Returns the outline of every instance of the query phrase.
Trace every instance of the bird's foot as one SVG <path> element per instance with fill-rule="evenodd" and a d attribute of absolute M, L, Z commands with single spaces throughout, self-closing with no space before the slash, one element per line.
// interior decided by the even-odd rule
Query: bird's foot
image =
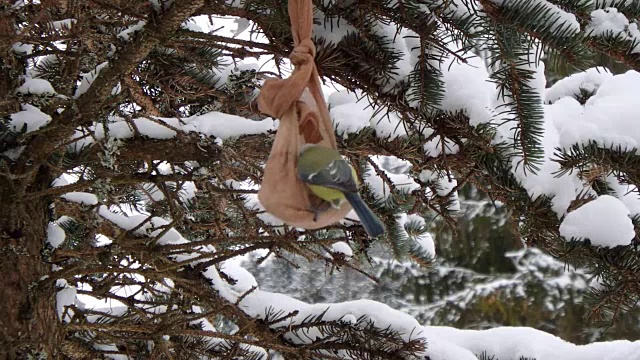
<path fill-rule="evenodd" d="M 315 205 L 311 205 L 310 211 L 314 214 L 313 221 L 316 222 L 318 221 L 320 214 L 328 210 L 332 207 L 332 204 L 328 202 L 324 201 L 322 203 L 316 206 Z"/>

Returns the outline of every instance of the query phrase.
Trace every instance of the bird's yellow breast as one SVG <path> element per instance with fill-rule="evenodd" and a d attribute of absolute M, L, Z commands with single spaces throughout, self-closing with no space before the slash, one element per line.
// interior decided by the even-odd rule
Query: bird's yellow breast
<path fill-rule="evenodd" d="M 317 185 L 307 184 L 311 191 L 318 197 L 324 200 L 329 202 L 334 207 L 339 208 L 346 199 L 344 195 L 341 191 L 331 188 L 323 186 Z"/>

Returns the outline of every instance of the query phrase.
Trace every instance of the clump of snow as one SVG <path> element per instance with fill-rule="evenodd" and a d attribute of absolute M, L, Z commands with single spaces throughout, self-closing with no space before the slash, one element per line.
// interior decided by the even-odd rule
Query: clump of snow
<path fill-rule="evenodd" d="M 629 210 L 632 217 L 635 216 L 640 215 L 640 193 L 638 188 L 634 185 L 620 183 L 614 176 L 610 175 L 607 178 L 607 183 L 610 188 L 614 191 L 615 195 L 618 199 L 622 201 Z"/>
<path fill-rule="evenodd" d="M 640 352 L 640 341 L 621 341 L 601 342 L 584 345 L 576 345 L 563 340 L 555 336 L 536 329 L 523 327 L 501 327 L 485 330 L 461 330 L 449 327 L 433 326 L 425 326 L 423 330 L 426 337 L 431 340 L 428 344 L 437 343 L 443 340 L 457 346 L 466 349 L 477 356 L 485 353 L 498 359 L 519 359 L 523 358 L 541 360 L 554 360 L 558 359 L 569 360 L 626 360 L 637 359 Z M 444 357 L 444 359 L 455 359 L 452 357 Z"/>
<path fill-rule="evenodd" d="M 66 238 L 66 234 L 64 230 L 56 223 L 49 223 L 47 230 L 47 241 L 52 248 L 57 248 L 63 243 Z"/>
<path fill-rule="evenodd" d="M 412 253 L 422 257 L 435 257 L 436 253 L 435 250 L 435 246 L 432 235 L 426 231 L 426 222 L 424 218 L 416 214 L 409 214 L 404 213 L 397 215 L 396 221 L 406 237 L 410 238 L 413 242 L 411 249 L 410 249 Z M 420 229 L 418 234 L 409 233 L 409 228 L 416 229 Z"/>
<path fill-rule="evenodd" d="M 42 79 L 26 78 L 24 83 L 15 91 L 18 93 L 25 94 L 46 95 L 50 95 L 57 94 L 50 82 L 46 80 Z"/>
<path fill-rule="evenodd" d="M 551 2 L 544 0 L 528 0 L 529 4 L 543 9 L 547 12 L 545 19 L 546 23 L 554 25 L 550 26 L 552 30 L 557 30 L 561 27 L 567 28 L 574 33 L 580 31 L 580 26 L 575 15 L 567 12 Z M 509 7 L 513 5 L 524 5 L 518 0 L 490 0 L 494 3 L 501 6 Z"/>
<path fill-rule="evenodd" d="M 36 62 L 35 66 L 31 67 L 26 70 L 26 78 L 38 78 L 46 76 L 46 72 L 42 70 L 48 67 L 53 66 L 59 64 L 60 60 L 56 55 L 47 55 L 36 58 Z"/>
<path fill-rule="evenodd" d="M 235 292 L 236 294 L 241 295 L 249 291 L 254 288 L 257 288 L 258 285 L 255 279 L 251 273 L 242 267 L 235 261 L 226 261 L 220 265 L 220 271 L 232 279 L 235 280 L 235 284 L 229 284 L 229 289 Z"/>
<path fill-rule="evenodd" d="M 614 197 L 607 195 L 602 195 L 596 199 L 585 204 L 573 211 L 567 214 L 560 227 L 560 233 L 565 239 L 570 240 L 573 238 L 580 239 L 589 239 L 592 245 L 606 247 L 613 247 L 621 245 L 629 245 L 635 234 L 634 225 L 629 217 L 630 211 L 621 201 Z"/>
<path fill-rule="evenodd" d="M 127 42 L 134 33 L 142 30 L 146 24 L 146 21 L 142 20 L 140 20 L 135 24 L 129 27 L 117 34 L 117 37 Z"/>
<path fill-rule="evenodd" d="M 178 133 L 174 130 L 181 126 L 180 121 L 176 118 L 154 118 L 152 119 L 144 118 L 131 119 L 141 135 L 156 139 L 169 139 L 175 137 Z M 131 126 L 123 119 L 113 117 L 111 120 L 115 120 L 108 124 L 108 128 L 109 136 L 118 139 L 126 139 L 134 136 L 134 132 Z M 95 134 L 97 139 L 101 139 L 105 137 L 104 128 L 103 126 L 97 126 Z"/>
<path fill-rule="evenodd" d="M 461 111 L 469 117 L 469 124 L 473 126 L 477 126 L 481 124 L 489 123 L 494 115 L 490 105 L 495 96 L 496 92 L 495 85 L 489 81 L 489 75 L 483 61 L 480 57 L 474 55 L 468 56 L 466 64 L 451 56 L 440 66 L 442 73 L 445 86 L 445 93 L 439 108 L 446 111 L 453 112 Z"/>
<path fill-rule="evenodd" d="M 147 215 L 136 213 L 131 215 L 119 214 L 112 211 L 105 205 L 101 205 L 98 209 L 98 214 L 105 219 L 111 222 L 122 229 L 129 231 L 135 229 L 135 234 L 155 238 L 158 245 L 176 245 L 188 243 L 190 241 L 186 239 L 174 228 L 169 226 L 171 223 L 167 220 L 160 217 L 150 217 Z M 189 261 L 194 264 L 203 261 L 200 257 L 202 252 L 212 252 L 216 250 L 208 244 L 204 246 L 197 246 L 193 249 L 200 252 L 184 253 L 178 253 L 169 257 L 177 262 L 182 262 Z"/>
<path fill-rule="evenodd" d="M 353 256 L 353 252 L 350 246 L 345 242 L 340 241 L 335 243 L 331 245 L 330 249 L 331 253 L 337 254 L 341 254 L 348 258 Z"/>
<path fill-rule="evenodd" d="M 99 202 L 95 194 L 84 192 L 69 192 L 60 196 L 68 201 L 78 203 L 84 205 L 95 205 Z"/>
<path fill-rule="evenodd" d="M 438 336 L 437 334 L 431 335 L 430 333 L 427 352 L 429 356 L 428 359 L 457 360 L 479 360 L 472 352 L 465 348 Z"/>
<path fill-rule="evenodd" d="M 376 130 L 376 137 L 384 139 L 393 140 L 399 137 L 407 137 L 407 131 L 405 123 L 402 120 L 395 112 L 390 112 L 386 115 L 382 115 L 377 118 L 371 119 L 370 122 L 371 126 Z"/>
<path fill-rule="evenodd" d="M 63 173 L 57 178 L 52 181 L 51 186 L 54 187 L 59 187 L 68 185 L 74 183 L 76 183 L 79 179 L 78 177 Z"/>
<path fill-rule="evenodd" d="M 267 118 L 263 120 L 256 121 L 233 115 L 216 112 L 209 113 L 182 120 L 187 124 L 182 128 L 186 131 L 198 132 L 207 135 L 214 136 L 223 140 L 243 135 L 259 134 L 275 130 L 276 126 L 276 122 L 272 118 Z"/>
<path fill-rule="evenodd" d="M 580 94 L 581 89 L 588 92 L 595 92 L 599 88 L 601 84 L 610 79 L 613 75 L 607 68 L 601 67 L 596 67 L 585 70 L 585 71 L 573 74 L 558 81 L 551 87 L 545 90 L 545 103 L 553 103 L 564 97 L 572 97 Z"/>
<path fill-rule="evenodd" d="M 237 37 L 241 34 L 251 26 L 251 21 L 245 18 L 243 18 L 239 17 L 234 20 L 234 23 L 236 26 L 235 30 L 233 30 L 233 37 Z"/>
<path fill-rule="evenodd" d="M 12 47 L 13 51 L 21 55 L 30 55 L 33 51 L 33 47 L 35 47 L 31 44 L 26 44 L 19 42 L 12 44 Z"/>
<path fill-rule="evenodd" d="M 26 131 L 27 133 L 35 131 L 41 128 L 47 124 L 52 120 L 51 116 L 43 112 L 38 108 L 29 104 L 22 104 L 22 111 L 10 115 L 10 124 L 15 132 L 20 132 L 26 125 Z"/>
<path fill-rule="evenodd" d="M 287 317 L 279 322 L 269 324 L 275 328 L 286 328 L 292 325 L 299 324 L 309 318 L 323 313 L 323 321 L 339 321 L 348 315 L 358 318 L 366 316 L 379 328 L 388 328 L 398 331 L 403 339 L 407 341 L 420 337 L 419 330 L 420 326 L 415 319 L 408 315 L 377 302 L 368 300 L 361 300 L 332 304 L 308 304 L 283 294 L 269 292 L 258 289 L 245 296 L 239 304 L 240 309 L 250 316 L 259 319 L 264 319 L 267 314 L 272 313 L 297 314 Z M 239 286 L 229 284 L 221 278 L 215 267 L 211 266 L 203 272 L 204 276 L 211 280 L 213 286 L 221 296 L 230 302 L 235 303 L 242 294 L 233 290 L 232 286 Z M 294 343 L 302 344 L 307 343 L 313 339 L 320 339 L 324 337 L 319 330 L 311 328 L 303 331 L 294 330 L 286 332 L 284 336 Z M 248 283 L 242 287 L 247 288 Z"/>
<path fill-rule="evenodd" d="M 122 90 L 122 85 L 119 81 L 112 89 L 111 94 L 112 96 L 120 94 Z"/>
<path fill-rule="evenodd" d="M 192 181 L 188 181 L 183 183 L 181 187 L 179 193 L 180 198 L 184 201 L 194 198 L 196 196 L 197 188 L 194 182 Z"/>
<path fill-rule="evenodd" d="M 175 244 L 182 244 L 190 242 L 182 237 L 177 230 L 171 228 L 167 231 L 164 231 L 167 226 L 171 222 L 159 217 L 149 217 L 148 215 L 140 214 L 136 214 L 128 216 L 123 214 L 118 214 L 110 211 L 108 207 L 104 205 L 101 205 L 98 210 L 99 215 L 125 230 L 132 230 L 136 228 L 135 234 L 155 236 L 162 234 L 162 236 L 158 238 L 158 245 Z"/>
<path fill-rule="evenodd" d="M 555 128 L 556 141 L 559 142 L 557 146 L 567 148 L 574 144 L 582 143 L 583 141 L 596 138 L 598 131 L 596 125 L 585 121 L 584 112 L 585 108 L 573 97 L 562 97 L 551 105 L 545 107 L 545 113 L 552 123 Z"/>
<path fill-rule="evenodd" d="M 598 9 L 591 12 L 591 21 L 585 30 L 589 36 L 616 35 L 631 41 L 635 41 L 636 45 L 632 51 L 632 53 L 636 53 L 640 52 L 640 45 L 636 42 L 640 42 L 640 32 L 636 23 L 631 23 L 624 14 L 620 13 L 616 7 L 609 7 L 604 9 Z"/>
<path fill-rule="evenodd" d="M 270 118 L 256 121 L 233 115 L 217 112 L 212 112 L 201 115 L 196 115 L 182 119 L 153 117 L 149 118 L 136 118 L 131 120 L 141 135 L 157 139 L 169 139 L 177 136 L 177 131 L 194 132 L 209 136 L 216 136 L 220 141 L 239 136 L 264 133 L 276 129 L 277 122 Z M 109 137 L 116 139 L 128 139 L 134 137 L 135 132 L 131 125 L 124 119 L 119 117 L 111 117 L 107 125 Z M 97 141 L 106 138 L 103 124 L 96 124 L 94 136 Z M 84 137 L 72 145 L 78 148 L 92 144 L 95 139 Z M 80 131 L 76 131 L 75 138 L 81 138 L 84 134 Z"/>
<path fill-rule="evenodd" d="M 623 150 L 640 147 L 640 129 L 636 124 L 636 120 L 640 115 L 640 109 L 636 105 L 640 91 L 640 73 L 631 70 L 625 73 L 613 76 L 606 76 L 594 95 L 592 95 L 583 106 L 571 97 L 564 97 L 545 108 L 552 114 L 553 122 L 558 132 L 559 137 L 557 146 L 567 148 L 574 144 L 586 144 L 593 142 L 603 147 L 620 146 Z"/>
<path fill-rule="evenodd" d="M 460 211 L 461 206 L 460 204 L 458 192 L 453 190 L 457 187 L 457 180 L 449 173 L 442 171 L 434 171 L 424 170 L 419 174 L 419 178 L 422 182 L 434 184 L 433 186 L 437 195 L 442 197 L 449 196 L 449 203 L 447 207 L 447 210 L 455 212 L 456 211 Z"/>
<path fill-rule="evenodd" d="M 328 105 L 331 109 L 338 106 L 350 104 L 358 102 L 359 98 L 362 97 L 360 93 L 355 93 L 345 89 L 333 92 L 329 95 L 328 100 Z"/>
<path fill-rule="evenodd" d="M 205 32 L 203 28 L 193 19 L 187 19 L 181 24 L 181 28 L 184 29 L 196 32 Z"/>
<path fill-rule="evenodd" d="M 593 192 L 586 189 L 576 172 L 566 174 L 560 177 L 555 176 L 560 169 L 560 164 L 553 160 L 556 150 L 560 142 L 558 129 L 555 125 L 559 123 L 573 121 L 574 119 L 566 117 L 566 109 L 559 101 L 548 107 L 543 107 L 544 115 L 542 122 L 543 133 L 540 139 L 542 149 L 544 153 L 539 165 L 539 169 L 534 173 L 523 166 L 521 156 L 513 156 L 511 164 L 512 172 L 525 189 L 531 198 L 535 199 L 541 196 L 546 196 L 552 199 L 552 208 L 559 217 L 563 216 L 573 200 L 586 190 L 589 195 Z M 536 66 L 528 66 L 534 73 L 533 79 L 528 82 L 532 89 L 539 94 L 542 101 L 546 81 L 544 75 L 544 64 L 540 63 Z M 514 141 L 513 125 L 506 122 L 497 129 L 503 140 Z"/>
<path fill-rule="evenodd" d="M 459 146 L 451 140 L 446 138 L 443 139 L 441 136 L 436 136 L 424 144 L 424 148 L 426 156 L 431 157 L 436 157 L 442 154 L 456 154 L 459 150 Z"/>
<path fill-rule="evenodd" d="M 557 177 L 560 166 L 554 159 L 557 148 L 567 148 L 575 144 L 588 144 L 592 142 L 604 147 L 617 146 L 629 149 L 640 145 L 640 130 L 635 124 L 640 115 L 640 111 L 636 105 L 638 98 L 636 94 L 640 93 L 640 73 L 633 71 L 614 76 L 602 69 L 594 68 L 571 76 L 560 81 L 545 91 L 546 101 L 553 103 L 544 107 L 544 117 L 542 143 L 544 155 L 540 168 L 536 173 L 526 172 L 522 166 L 518 166 L 518 158 L 513 159 L 513 173 L 533 199 L 543 195 L 552 198 L 552 209 L 562 218 L 572 201 L 581 194 L 596 195 L 578 176 L 576 172 Z M 580 93 L 580 89 L 596 92 L 583 106 L 573 97 Z M 536 89 L 544 85 L 541 79 L 543 69 L 542 65 L 537 68 Z"/>
<path fill-rule="evenodd" d="M 435 257 L 436 253 L 435 252 L 435 247 L 433 238 L 431 234 L 427 232 L 415 237 L 416 246 L 414 249 L 415 252 L 423 255 L 427 255 L 431 257 Z"/>
<path fill-rule="evenodd" d="M 266 212 L 265 208 L 259 200 L 257 193 L 242 194 L 245 202 L 244 204 L 246 208 L 259 211 L 257 217 L 262 221 L 273 226 L 278 227 L 285 225 L 282 221 L 270 213 Z M 253 190 L 258 190 L 259 186 L 249 181 L 237 182 L 239 181 L 230 180 L 225 183 L 232 189 Z"/>
<path fill-rule="evenodd" d="M 628 143 L 628 146 L 640 147 L 640 129 L 637 125 L 637 120 L 640 116 L 640 109 L 637 105 L 640 92 L 640 74 L 636 71 L 628 71 L 628 72 L 614 76 L 602 84 L 594 96 L 587 101 L 584 108 L 584 121 L 595 125 L 598 133 L 592 134 L 592 139 L 604 146 Z M 581 143 L 586 143 L 587 139 L 583 139 Z"/>
<path fill-rule="evenodd" d="M 77 293 L 77 289 L 74 287 L 69 285 L 66 280 L 60 279 L 56 281 L 56 285 L 59 289 L 56 294 L 56 308 L 58 316 L 61 321 L 65 322 L 70 320 L 73 314 L 72 310 L 68 309 L 64 310 L 67 306 L 78 305 L 78 301 L 76 297 Z"/>
<path fill-rule="evenodd" d="M 352 314 L 346 314 L 341 319 L 340 318 L 341 322 L 349 324 L 356 324 L 357 322 L 357 321 L 356 317 Z"/>
<path fill-rule="evenodd" d="M 95 69 L 89 73 L 81 74 L 82 78 L 79 85 L 75 92 L 74 96 L 75 100 L 88 91 L 89 88 L 95 79 L 99 74 L 108 64 L 106 61 L 98 65 L 97 65 Z"/>
<path fill-rule="evenodd" d="M 314 13 L 313 30 L 312 32 L 314 37 L 323 39 L 329 43 L 336 44 L 340 42 L 343 38 L 349 34 L 354 34 L 358 33 L 358 30 L 343 19 L 339 21 L 335 18 L 327 17 L 321 10 L 316 10 Z"/>
<path fill-rule="evenodd" d="M 395 23 L 391 22 L 387 24 L 380 22 L 376 22 L 372 28 L 373 33 L 386 40 L 393 49 L 392 50 L 399 58 L 395 65 L 396 69 L 390 76 L 389 83 L 384 86 L 382 91 L 392 91 L 395 85 L 407 79 L 415 66 L 411 62 L 411 50 L 406 39 L 414 34 L 405 28 L 397 26 Z"/>
<path fill-rule="evenodd" d="M 402 193 L 409 193 L 420 188 L 420 187 L 410 175 L 404 173 L 396 174 L 388 171 L 383 168 L 382 163 L 383 159 L 388 158 L 384 156 L 370 156 L 371 160 L 376 164 L 378 168 L 392 184 L 394 188 Z M 387 200 L 391 194 L 391 190 L 389 186 L 385 181 L 382 176 L 378 175 L 372 165 L 368 164 L 366 168 L 366 173 L 364 179 L 365 183 L 373 193 L 374 198 L 381 201 Z"/>
<path fill-rule="evenodd" d="M 259 71 L 261 67 L 260 63 L 252 62 L 248 62 L 239 62 L 222 67 L 214 69 L 213 70 L 217 77 L 215 87 L 222 90 L 229 90 L 232 85 L 230 81 L 230 76 L 235 75 L 240 75 L 244 72 L 251 71 Z M 251 97 L 256 96 L 260 93 L 258 89 L 254 89 L 250 95 Z"/>
<path fill-rule="evenodd" d="M 398 137 L 403 137 L 407 135 L 406 130 L 401 118 L 396 113 L 392 112 L 387 113 L 369 103 L 368 99 L 360 93 L 355 93 L 344 90 L 333 92 L 328 98 L 328 102 L 330 110 L 330 114 L 337 133 L 345 138 L 350 134 L 359 132 L 368 127 L 375 129 L 377 137 L 393 140 Z"/>
<path fill-rule="evenodd" d="M 556 151 L 555 149 L 560 141 L 557 128 L 553 124 L 571 120 L 566 118 L 566 107 L 562 107 L 564 101 L 560 101 L 545 110 L 545 121 L 543 125 L 544 130 L 541 144 L 544 150 L 544 155 L 540 168 L 535 174 L 531 172 L 527 172 L 523 166 L 516 164 L 520 159 L 513 159 L 513 172 L 532 199 L 535 199 L 542 195 L 552 198 L 552 209 L 561 217 L 580 193 L 584 190 L 584 185 L 576 172 L 566 174 L 560 177 L 555 176 L 560 169 L 560 164 L 552 160 Z"/>
<path fill-rule="evenodd" d="M 347 96 L 342 96 L 341 92 L 337 92 L 329 96 L 330 109 L 330 113 L 337 134 L 342 136 L 343 138 L 347 138 L 349 134 L 359 132 L 370 125 L 370 120 L 373 115 L 373 109 L 363 101 L 359 102 L 352 102 L 331 107 L 333 98 L 339 97 L 339 101 L 344 101 Z"/>

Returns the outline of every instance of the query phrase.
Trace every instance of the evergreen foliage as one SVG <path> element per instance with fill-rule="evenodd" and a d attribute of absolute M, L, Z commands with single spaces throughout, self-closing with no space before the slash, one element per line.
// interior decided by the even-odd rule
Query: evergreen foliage
<path fill-rule="evenodd" d="M 329 272 L 349 269 L 374 281 L 410 275 L 410 281 L 370 288 L 372 298 L 394 305 L 408 305 L 385 292 L 384 286 L 410 294 L 418 304 L 406 311 L 421 321 L 469 327 L 469 308 L 484 314 L 480 328 L 498 321 L 542 327 L 540 319 L 523 320 L 509 311 L 547 311 L 553 318 L 571 311 L 603 326 L 636 320 L 640 289 L 640 261 L 638 236 L 629 245 L 612 248 L 594 247 L 587 241 L 566 241 L 558 231 L 563 215 L 555 212 L 551 195 L 532 196 L 515 173 L 534 174 L 544 168 L 544 102 L 540 89 L 542 57 L 554 74 L 574 73 L 601 63 L 601 57 L 629 69 L 640 70 L 639 38 L 632 37 L 631 24 L 622 32 L 586 32 L 594 10 L 614 8 L 637 28 L 640 8 L 634 1 L 315 0 L 317 60 L 320 76 L 370 102 L 379 121 L 394 118 L 407 136 L 384 136 L 379 128 L 338 135 L 340 151 L 357 165 L 365 199 L 391 230 L 377 244 L 351 218 L 320 230 L 304 231 L 283 224 L 262 209 L 256 197 L 275 128 L 258 112 L 257 95 L 264 78 L 289 74 L 287 58 L 294 46 L 284 0 L 211 0 L 47 1 L 21 0 L 0 3 L 0 218 L 0 302 L 11 305 L 0 310 L 0 355 L 10 358 L 93 358 L 125 356 L 155 358 L 419 359 L 428 358 L 429 341 L 413 330 L 380 324 L 379 313 L 335 317 L 328 309 L 306 313 L 301 309 L 252 313 L 248 302 L 259 287 L 232 260 L 259 250 L 254 266 L 276 262 L 290 265 L 277 279 L 284 284 L 319 281 L 318 271 L 296 271 L 301 260 L 323 264 Z M 592 141 L 556 149 L 557 177 L 575 172 L 598 195 L 615 193 L 610 184 L 640 186 L 637 149 Z M 465 65 L 479 56 L 499 94 L 499 105 L 490 122 L 474 123 L 469 112 L 445 109 L 448 58 Z M 477 190 L 489 199 L 499 216 L 461 229 L 460 193 Z M 193 17 L 207 18 L 214 30 L 225 16 L 249 23 L 249 41 L 220 31 L 200 31 Z M 597 288 L 551 288 L 535 282 L 561 272 L 566 263 L 580 281 L 598 280 Z M 426 306 L 466 295 L 467 287 L 506 279 L 509 285 L 473 296 L 468 309 L 450 308 L 451 302 L 424 312 Z M 511 261 L 493 257 L 483 249 L 520 241 L 538 249 L 511 253 Z M 449 231 L 450 245 L 439 243 L 436 252 L 447 257 L 441 263 L 428 248 L 426 237 Z M 267 56 L 273 59 L 275 73 L 244 61 Z M 597 197 L 582 193 L 572 201 L 570 211 Z M 333 301 L 320 286 L 308 301 Z M 436 142 L 441 153 L 427 157 L 425 143 Z M 582 89 L 579 100 L 585 104 L 596 92 Z M 571 339 L 579 343 L 602 338 L 595 336 Z M 504 223 L 513 227 L 516 240 L 505 232 Z M 111 306 L 84 306 L 95 299 Z M 578 305 L 574 308 L 556 305 L 569 300 Z M 547 268 L 527 257 L 547 260 Z M 338 251 L 345 243 L 353 254 Z M 506 123 L 510 136 L 499 134 Z M 640 218 L 632 219 L 638 234 Z"/>
<path fill-rule="evenodd" d="M 257 264 L 254 258 L 249 259 L 242 265 L 252 272 L 263 288 L 292 295 L 307 302 L 332 302 L 349 301 L 364 297 L 385 303 L 410 314 L 424 324 L 443 326 L 454 324 L 457 328 L 488 329 L 497 325 L 514 326 L 529 326 L 546 331 L 578 344 L 622 338 L 634 339 L 640 336 L 639 330 L 635 325 L 640 319 L 640 309 L 636 305 L 615 323 L 603 328 L 601 323 L 596 323 L 584 316 L 589 310 L 584 301 L 593 297 L 592 276 L 583 268 L 568 268 L 564 262 L 556 260 L 537 249 L 521 249 L 521 244 L 513 232 L 509 214 L 504 207 L 494 207 L 486 197 L 468 186 L 461 193 L 461 213 L 458 217 L 455 233 L 441 221 L 434 221 L 430 227 L 436 238 L 438 257 L 432 267 L 424 268 L 418 263 L 394 261 L 384 248 L 373 248 L 368 272 L 376 274 L 380 280 L 377 284 L 369 281 L 362 275 L 348 269 L 335 273 L 320 263 L 310 263 L 300 258 L 290 258 L 301 270 L 293 270 L 288 262 L 270 261 Z M 331 276 L 318 277 L 314 274 L 332 272 Z"/>

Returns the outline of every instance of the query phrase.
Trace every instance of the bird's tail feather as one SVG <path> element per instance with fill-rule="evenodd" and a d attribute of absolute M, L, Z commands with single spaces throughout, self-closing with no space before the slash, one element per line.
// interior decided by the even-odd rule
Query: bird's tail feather
<path fill-rule="evenodd" d="M 383 224 L 379 219 L 370 209 L 365 202 L 361 198 L 358 193 L 349 192 L 344 194 L 345 196 L 360 219 L 366 231 L 370 237 L 376 237 L 383 234 L 385 232 L 385 228 Z"/>

